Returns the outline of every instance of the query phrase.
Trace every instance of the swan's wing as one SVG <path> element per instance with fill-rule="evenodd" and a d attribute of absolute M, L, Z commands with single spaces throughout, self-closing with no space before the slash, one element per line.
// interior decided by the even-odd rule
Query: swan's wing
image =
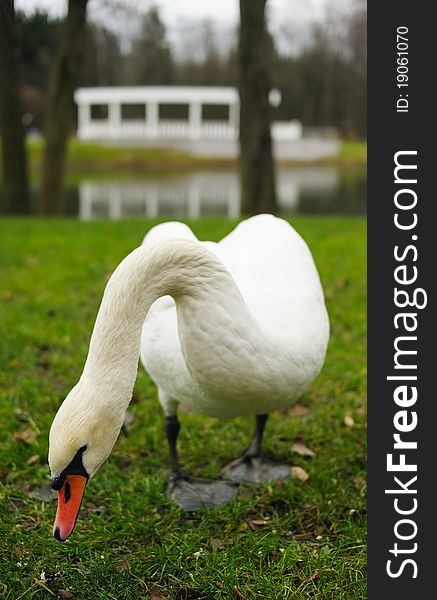
<path fill-rule="evenodd" d="M 299 329 L 305 330 L 307 335 L 311 335 L 312 324 L 319 332 L 327 330 L 327 318 L 323 294 L 318 273 L 308 246 L 301 237 L 287 221 L 270 215 L 258 215 L 240 223 L 236 228 L 217 245 L 217 254 L 231 273 L 252 313 L 264 324 L 285 335 L 289 332 L 295 335 Z"/>

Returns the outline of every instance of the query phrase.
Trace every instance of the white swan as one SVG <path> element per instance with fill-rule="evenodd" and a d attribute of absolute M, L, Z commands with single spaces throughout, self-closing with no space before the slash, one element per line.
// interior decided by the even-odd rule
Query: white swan
<path fill-rule="evenodd" d="M 269 215 L 259 215 L 243 222 L 218 244 L 198 241 L 188 227 L 180 223 L 166 223 L 153 228 L 145 238 L 143 245 L 127 256 L 116 269 L 106 287 L 91 338 L 88 356 L 80 379 L 61 405 L 51 427 L 49 457 L 53 487 L 58 490 L 58 510 L 54 526 L 55 538 L 64 541 L 73 530 L 86 484 L 109 455 L 121 428 L 136 377 L 139 356 L 158 388 L 158 396 L 165 413 L 172 471 L 170 492 L 183 508 L 221 504 L 235 494 L 235 487 L 225 483 L 189 479 L 180 469 L 176 448 L 179 425 L 176 414 L 179 402 L 201 414 L 225 418 L 243 415 L 257 415 L 255 434 L 244 454 L 224 471 L 227 479 L 256 481 L 284 475 L 284 469 L 260 458 L 261 440 L 267 413 L 289 407 L 303 392 L 322 368 L 329 334 L 329 324 L 319 277 L 310 252 L 304 241 L 286 221 Z"/>

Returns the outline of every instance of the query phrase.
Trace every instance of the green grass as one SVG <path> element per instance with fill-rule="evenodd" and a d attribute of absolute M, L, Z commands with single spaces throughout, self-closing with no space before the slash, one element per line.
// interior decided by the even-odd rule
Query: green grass
<path fill-rule="evenodd" d="M 338 158 L 340 162 L 345 163 L 352 163 L 365 165 L 367 161 L 367 142 L 361 141 L 342 141 L 340 152 Z"/>
<path fill-rule="evenodd" d="M 208 157 L 197 157 L 181 151 L 170 149 L 135 146 L 108 145 L 81 141 L 75 138 L 71 138 L 69 143 L 68 160 L 68 177 L 73 180 L 79 176 L 90 175 L 97 176 L 115 172 L 129 174 L 139 174 L 198 169 L 210 169 L 236 166 L 236 162 L 230 159 L 224 159 Z M 342 141 L 338 155 L 317 162 L 342 165 L 365 165 L 367 158 L 367 143 L 363 141 Z M 29 140 L 27 144 L 30 168 L 34 179 L 39 179 L 42 165 L 43 149 L 43 140 Z"/>
<path fill-rule="evenodd" d="M 273 414 L 264 438 L 267 455 L 302 467 L 309 473 L 309 480 L 267 485 L 256 489 L 242 488 L 237 501 L 223 509 L 184 514 L 166 498 L 167 456 L 156 389 L 141 368 L 130 410 L 134 422 L 123 431 L 109 459 L 89 485 L 75 533 L 62 545 L 50 537 L 56 502 L 40 498 L 50 474 L 46 463 L 48 430 L 58 406 L 81 373 L 91 330 L 108 273 L 140 241 L 152 222 L 136 221 L 82 223 L 70 220 L 2 219 L 0 224 L 0 597 L 6 600 L 57 598 L 58 590 L 68 590 L 79 600 L 107 600 L 207 598 L 318 599 L 346 600 L 366 598 L 366 497 L 365 474 L 366 335 L 365 221 L 357 219 L 295 217 L 292 222 L 309 243 L 321 273 L 331 320 L 332 333 L 325 368 L 300 403 L 302 415 Z M 194 474 L 215 477 L 222 466 L 239 454 L 249 439 L 253 425 L 251 418 L 222 421 L 181 413 L 180 451 L 186 468 Z M 222 218 L 191 223 L 197 236 L 217 240 L 236 224 Z M 317 454 L 308 460 L 290 450 L 296 440 L 302 441 Z"/>

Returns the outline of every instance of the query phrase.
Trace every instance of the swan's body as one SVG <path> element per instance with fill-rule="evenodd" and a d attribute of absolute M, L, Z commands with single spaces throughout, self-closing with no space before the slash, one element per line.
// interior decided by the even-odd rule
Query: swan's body
<path fill-rule="evenodd" d="M 136 378 L 139 356 L 158 387 L 159 398 L 166 415 L 166 432 L 170 447 L 173 475 L 182 478 L 176 451 L 176 439 L 179 428 L 175 411 L 181 402 L 195 412 L 223 418 L 252 414 L 260 416 L 288 406 L 301 395 L 321 369 L 326 351 L 329 326 L 319 277 L 307 245 L 287 222 L 268 215 L 262 215 L 246 220 L 219 243 L 199 242 L 189 228 L 179 223 L 168 223 L 152 228 L 141 246 L 124 259 L 114 272 L 106 288 L 91 339 L 88 357 L 81 377 L 60 408 L 51 427 L 49 461 L 56 488 L 73 483 L 73 477 L 91 478 L 109 454 L 120 430 Z M 256 444 L 252 447 L 250 457 L 258 456 L 265 419 L 258 427 Z M 58 539 L 65 539 L 75 525 L 55 525 Z M 64 504 L 72 508 L 70 486 Z"/>
<path fill-rule="evenodd" d="M 218 417 L 231 417 L 269 412 L 287 407 L 298 398 L 315 377 L 323 364 L 328 336 L 328 321 L 319 277 L 307 245 L 288 223 L 269 215 L 262 215 L 245 221 L 219 243 L 199 242 L 188 227 L 179 223 L 166 223 L 155 228 L 145 237 L 144 246 L 152 248 L 156 244 L 184 238 L 214 254 L 208 260 L 209 278 L 196 281 L 195 270 L 191 276 L 198 298 L 181 299 L 178 309 L 170 296 L 158 299 L 151 307 L 143 327 L 141 347 L 142 363 L 158 386 L 159 398 L 166 414 L 173 414 L 179 401 L 197 413 Z"/>

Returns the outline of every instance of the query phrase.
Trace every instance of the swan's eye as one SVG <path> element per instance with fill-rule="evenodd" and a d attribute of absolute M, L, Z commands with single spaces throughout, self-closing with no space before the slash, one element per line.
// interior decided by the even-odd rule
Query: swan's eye
<path fill-rule="evenodd" d="M 64 484 L 65 479 L 67 475 L 77 474 L 85 476 L 88 479 L 89 476 L 85 469 L 83 465 L 82 458 L 83 453 L 86 451 L 87 447 L 86 445 L 79 449 L 76 453 L 74 457 L 67 467 L 63 470 L 61 474 L 57 476 L 52 478 L 50 482 L 52 489 L 59 491 Z M 68 493 L 69 493 L 66 488 L 66 497 Z M 67 502 L 69 498 L 64 500 Z"/>

